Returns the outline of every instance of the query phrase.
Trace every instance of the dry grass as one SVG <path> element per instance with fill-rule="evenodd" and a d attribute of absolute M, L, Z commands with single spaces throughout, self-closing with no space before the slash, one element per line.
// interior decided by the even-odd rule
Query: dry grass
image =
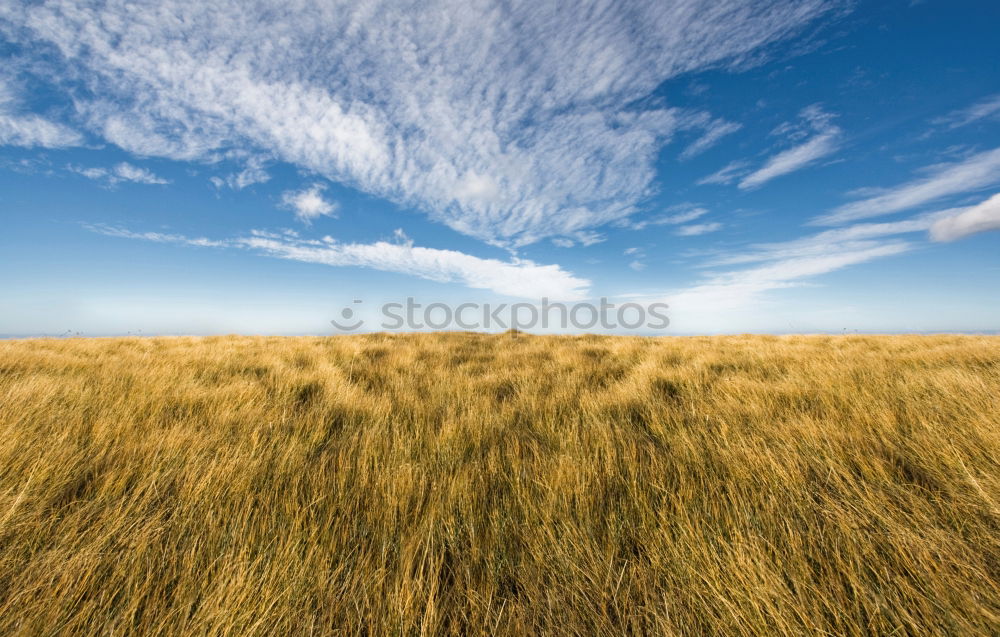
<path fill-rule="evenodd" d="M 655 339 L 603 337 L 522 337 L 451 334 L 306 338 L 193 338 L 7 341 L 0 349 L 0 634 L 137 634 L 288 635 L 302 634 L 656 634 L 725 635 L 998 634 L 1000 608 L 1000 337 L 746 337 Z"/>

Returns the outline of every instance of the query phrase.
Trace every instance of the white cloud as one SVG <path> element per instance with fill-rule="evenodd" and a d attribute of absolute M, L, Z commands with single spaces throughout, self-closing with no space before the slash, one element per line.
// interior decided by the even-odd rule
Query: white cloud
<path fill-rule="evenodd" d="M 283 259 L 341 267 L 363 267 L 409 275 L 444 283 L 458 283 L 471 288 L 488 290 L 501 295 L 533 299 L 549 298 L 569 301 L 587 298 L 590 284 L 588 280 L 577 277 L 556 265 L 543 265 L 522 259 L 502 260 L 480 258 L 457 251 L 414 246 L 400 230 L 396 235 L 397 243 L 382 241 L 369 244 L 343 243 L 329 237 L 320 240 L 302 239 L 294 232 L 273 233 L 254 231 L 250 236 L 224 240 L 213 240 L 205 238 L 189 238 L 182 235 L 150 232 L 142 233 L 106 226 L 88 226 L 90 230 L 111 236 L 202 247 L 219 247 L 243 249 Z"/>
<path fill-rule="evenodd" d="M 704 136 L 685 151 L 688 156 L 701 151 L 735 126 L 703 114 L 664 106 L 634 107 L 668 79 L 710 68 L 741 68 L 765 60 L 768 45 L 795 35 L 803 26 L 843 3 L 818 0 L 679 0 L 672 3 L 606 0 L 565 3 L 524 3 L 501 7 L 481 2 L 434 0 L 405 6 L 395 1 L 307 3 L 169 0 L 143 4 L 82 4 L 73 0 L 54 0 L 44 3 L 5 3 L 0 10 L 7 36 L 27 52 L 52 52 L 47 78 L 53 87 L 71 86 L 76 110 L 93 132 L 133 153 L 203 161 L 234 149 L 262 153 L 404 205 L 417 207 L 454 229 L 485 240 L 520 245 L 546 237 L 564 236 L 629 216 L 650 191 L 659 149 L 678 131 L 705 119 Z"/>
<path fill-rule="evenodd" d="M 747 251 L 714 257 L 705 264 L 709 267 L 719 267 L 758 262 L 788 260 L 818 257 L 879 247 L 879 242 L 885 237 L 927 231 L 945 212 L 919 215 L 902 221 L 875 223 L 862 223 L 821 232 L 801 238 L 783 242 L 754 244 Z"/>
<path fill-rule="evenodd" d="M 413 240 L 400 228 L 396 228 L 393 233 L 393 238 L 395 242 L 401 245 L 405 245 L 411 247 L 414 245 Z"/>
<path fill-rule="evenodd" d="M 770 159 L 764 166 L 745 177 L 739 184 L 739 188 L 744 190 L 756 188 L 777 177 L 799 170 L 836 151 L 839 146 L 837 139 L 840 134 L 830 133 L 823 133 L 798 146 L 781 152 Z"/>
<path fill-rule="evenodd" d="M 642 260 L 646 256 L 643 248 L 639 247 L 631 247 L 623 250 L 623 255 L 633 257 L 633 259 L 627 266 L 636 272 L 644 270 L 647 266 Z"/>
<path fill-rule="evenodd" d="M 493 178 L 473 172 L 468 172 L 458 183 L 454 194 L 457 201 L 478 201 L 489 204 L 497 202 L 501 200 L 501 194 L 500 189 L 497 183 Z"/>
<path fill-rule="evenodd" d="M 47 148 L 60 148 L 83 145 L 83 138 L 79 133 L 63 125 L 45 119 L 36 115 L 30 115 L 16 116 L 0 112 L 0 146 L 42 147 Z"/>
<path fill-rule="evenodd" d="M 699 207 L 695 207 L 686 211 L 654 219 L 651 223 L 655 225 L 673 225 L 690 222 L 699 218 L 708 213 L 707 209 Z"/>
<path fill-rule="evenodd" d="M 13 88 L 7 79 L 0 75 L 0 146 L 9 146 L 55 148 L 62 148 L 82 145 L 84 141 L 82 136 L 74 130 L 62 124 L 51 121 L 36 114 L 17 113 L 16 109 L 17 101 Z"/>
<path fill-rule="evenodd" d="M 715 257 L 704 264 L 710 270 L 705 281 L 672 294 L 666 299 L 680 316 L 685 316 L 690 325 L 693 316 L 710 320 L 719 312 L 750 309 L 763 303 L 763 292 L 805 285 L 808 279 L 854 265 L 906 252 L 913 247 L 911 243 L 898 239 L 896 235 L 927 231 L 942 214 L 936 213 L 890 223 L 866 223 L 822 232 L 790 241 L 755 245 L 743 252 Z"/>
<path fill-rule="evenodd" d="M 760 302 L 760 295 L 768 291 L 799 286 L 804 280 L 847 267 L 876 259 L 903 253 L 912 248 L 908 243 L 894 241 L 853 247 L 833 246 L 824 252 L 815 255 L 783 258 L 747 269 L 720 273 L 712 276 L 706 282 L 675 292 L 666 299 L 677 315 L 685 317 L 689 322 L 691 316 L 707 315 L 749 307 Z"/>
<path fill-rule="evenodd" d="M 687 147 L 680 155 L 680 159 L 684 160 L 689 159 L 707 150 L 713 146 L 721 139 L 726 136 L 736 132 L 742 128 L 741 124 L 731 122 L 721 119 L 714 119 L 705 123 L 703 134 L 694 142 Z"/>
<path fill-rule="evenodd" d="M 980 101 L 968 107 L 954 111 L 943 117 L 936 119 L 931 123 L 940 126 L 945 126 L 952 129 L 990 118 L 1000 118 L 1000 94 L 996 94 Z"/>
<path fill-rule="evenodd" d="M 781 152 L 769 159 L 762 167 L 746 176 L 739 182 L 739 188 L 745 190 L 756 188 L 773 179 L 804 168 L 837 151 L 840 146 L 841 130 L 832 123 L 832 116 L 821 109 L 816 105 L 803 109 L 801 115 L 809 124 L 815 135 L 801 144 Z M 792 126 L 779 126 L 780 134 L 791 134 L 793 138 L 797 136 Z"/>
<path fill-rule="evenodd" d="M 307 188 L 299 191 L 285 191 L 282 196 L 282 205 L 294 211 L 296 218 L 303 222 L 308 223 L 321 216 L 335 216 L 336 204 L 327 201 L 322 194 L 326 187 L 319 182 Z"/>
<path fill-rule="evenodd" d="M 97 181 L 110 180 L 111 172 L 109 169 L 101 167 L 85 167 L 73 165 L 68 165 L 67 168 L 70 171 L 90 179 Z"/>
<path fill-rule="evenodd" d="M 260 183 L 264 183 L 270 180 L 270 176 L 264 167 L 264 159 L 254 156 L 248 159 L 244 169 L 238 172 L 229 174 L 224 177 L 214 176 L 210 178 L 210 182 L 218 188 L 225 186 L 235 190 L 241 190 L 249 186 Z"/>
<path fill-rule="evenodd" d="M 977 205 L 962 209 L 946 211 L 942 218 L 938 219 L 930 229 L 930 237 L 936 241 L 953 241 L 977 233 L 994 230 L 1000 230 L 1000 192 Z"/>
<path fill-rule="evenodd" d="M 929 175 L 886 190 L 877 195 L 838 207 L 828 214 L 814 219 L 813 224 L 832 225 L 897 212 L 929 203 L 947 196 L 977 190 L 1000 183 L 1000 147 L 977 154 L 958 162 L 933 166 L 926 169 Z"/>
<path fill-rule="evenodd" d="M 677 229 L 675 233 L 679 236 L 696 236 L 716 231 L 722 228 L 722 224 L 717 222 L 711 222 L 713 223 L 695 224 L 682 226 Z"/>
<path fill-rule="evenodd" d="M 606 240 L 605 236 L 597 232 L 584 230 L 573 233 L 572 237 L 582 245 L 586 247 L 600 243 Z"/>
<path fill-rule="evenodd" d="M 676 225 L 690 222 L 703 216 L 709 212 L 707 209 L 700 207 L 693 207 L 688 204 L 681 204 L 683 205 L 673 207 L 667 210 L 678 210 L 682 211 L 669 214 L 629 223 L 627 227 L 634 230 L 642 230 L 651 225 Z"/>
<path fill-rule="evenodd" d="M 605 236 L 597 232 L 586 230 L 583 230 L 572 233 L 569 237 L 557 237 L 551 239 L 551 243 L 557 247 L 566 248 L 574 247 L 578 243 L 583 246 L 586 247 L 600 243 L 606 240 Z"/>
<path fill-rule="evenodd" d="M 189 238 L 179 234 L 152 232 L 135 232 L 120 228 L 102 225 L 92 225 L 84 224 L 85 229 L 108 236 L 132 239 L 137 239 L 162 243 L 174 243 L 202 247 L 227 247 L 230 242 L 203 238 Z"/>
<path fill-rule="evenodd" d="M 126 181 L 147 184 L 166 184 L 171 182 L 167 180 L 157 176 L 147 169 L 123 162 L 116 165 L 113 169 L 113 177 L 121 181 Z"/>
<path fill-rule="evenodd" d="M 742 160 L 736 160 L 731 162 L 718 171 L 707 176 L 697 181 L 697 185 L 727 185 L 749 173 L 749 162 Z"/>
<path fill-rule="evenodd" d="M 155 185 L 170 184 L 169 180 L 159 177 L 147 169 L 122 162 L 110 168 L 96 167 L 86 168 L 72 165 L 68 166 L 69 170 L 93 180 L 105 181 L 112 186 L 125 182 Z"/>

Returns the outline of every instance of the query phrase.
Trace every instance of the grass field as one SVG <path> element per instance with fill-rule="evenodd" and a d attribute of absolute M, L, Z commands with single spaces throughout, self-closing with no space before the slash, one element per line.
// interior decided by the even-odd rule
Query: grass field
<path fill-rule="evenodd" d="M 665 339 L 448 334 L 283 338 L 55 339 L 0 342 L 0 634 L 423 635 L 621 635 L 728 635 L 997 634 L 1000 629 L 1000 337 L 734 337 Z"/>

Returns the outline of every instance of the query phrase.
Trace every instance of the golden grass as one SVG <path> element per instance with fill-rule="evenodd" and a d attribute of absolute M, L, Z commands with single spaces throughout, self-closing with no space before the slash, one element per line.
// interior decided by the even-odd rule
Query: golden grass
<path fill-rule="evenodd" d="M 415 634 L 739 635 L 996 634 L 1000 625 L 1000 337 L 793 337 L 646 338 L 383 334 L 327 338 L 188 338 L 0 341 L 0 634 L 195 634 L 200 635 Z"/>

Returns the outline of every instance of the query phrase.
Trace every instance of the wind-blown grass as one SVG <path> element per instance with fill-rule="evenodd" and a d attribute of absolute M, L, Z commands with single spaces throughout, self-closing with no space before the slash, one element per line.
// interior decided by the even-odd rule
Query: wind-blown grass
<path fill-rule="evenodd" d="M 227 635 L 363 634 L 665 634 L 996 634 L 1000 625 L 1000 337 L 737 337 L 697 338 L 555 337 L 450 334 L 291 338 L 191 338 L 0 341 L 0 634 L 200 634 Z"/>

